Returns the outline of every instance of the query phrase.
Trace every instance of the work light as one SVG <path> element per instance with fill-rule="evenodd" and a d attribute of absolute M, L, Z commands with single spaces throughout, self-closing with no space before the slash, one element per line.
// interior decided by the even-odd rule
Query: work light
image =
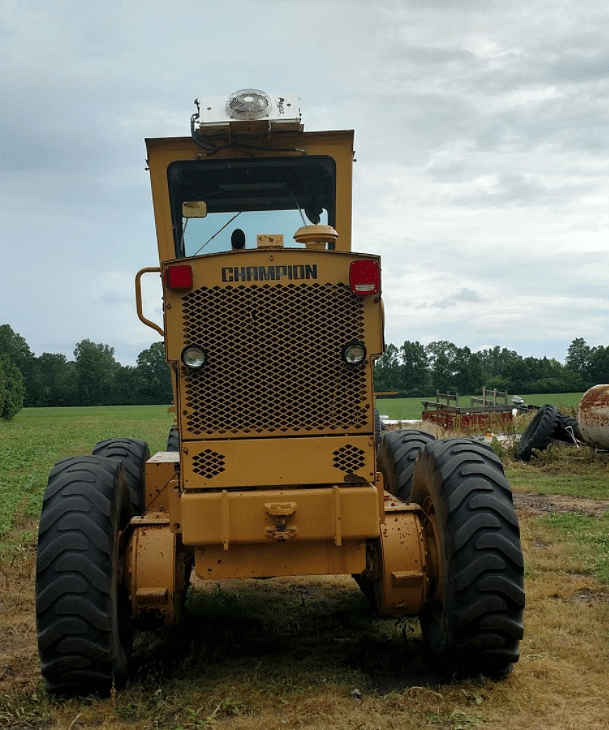
<path fill-rule="evenodd" d="M 341 351 L 341 355 L 344 361 L 349 365 L 358 365 L 364 361 L 366 357 L 366 348 L 363 342 L 356 340 L 354 340 L 344 345 Z"/>
<path fill-rule="evenodd" d="M 207 363 L 207 357 L 205 352 L 200 346 L 187 346 L 183 351 L 181 357 L 183 363 L 189 370 L 199 370 Z"/>

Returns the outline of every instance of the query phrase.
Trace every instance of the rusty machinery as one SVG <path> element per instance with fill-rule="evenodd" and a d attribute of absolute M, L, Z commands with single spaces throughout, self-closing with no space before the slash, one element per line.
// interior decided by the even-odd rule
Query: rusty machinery
<path fill-rule="evenodd" d="M 145 442 L 123 437 L 99 443 L 91 455 L 62 460 L 51 470 L 40 522 L 36 590 L 38 639 L 43 676 L 50 691 L 62 694 L 105 693 L 126 677 L 134 627 L 177 625 L 192 569 L 203 580 L 332 574 L 352 574 L 383 616 L 419 616 L 430 659 L 449 673 L 505 675 L 517 659 L 524 603 L 522 558 L 517 519 L 500 462 L 487 447 L 467 439 L 437 440 L 421 431 L 392 431 L 380 438 L 374 406 L 373 363 L 383 350 L 380 257 L 351 251 L 353 131 L 304 132 L 296 98 L 274 96 L 250 89 L 197 105 L 189 137 L 146 140 L 160 262 L 137 273 L 136 298 L 139 317 L 163 336 L 172 374 L 176 420 L 165 451 L 151 456 Z M 162 279 L 164 322 L 149 321 L 142 305 L 141 279 L 150 273 Z"/>

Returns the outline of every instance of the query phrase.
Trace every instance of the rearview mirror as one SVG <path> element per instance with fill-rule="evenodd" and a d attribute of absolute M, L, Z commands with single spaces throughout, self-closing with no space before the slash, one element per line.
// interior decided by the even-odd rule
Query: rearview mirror
<path fill-rule="evenodd" d="M 207 216 L 207 206 L 205 201 L 186 201 L 182 203 L 182 217 L 187 218 L 203 218 Z"/>

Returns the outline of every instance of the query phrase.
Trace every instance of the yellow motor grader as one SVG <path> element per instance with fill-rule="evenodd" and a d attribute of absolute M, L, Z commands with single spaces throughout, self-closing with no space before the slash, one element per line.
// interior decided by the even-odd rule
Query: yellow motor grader
<path fill-rule="evenodd" d="M 245 88 L 225 98 L 196 103 L 188 137 L 146 140 L 159 252 L 159 266 L 142 269 L 135 278 L 139 319 L 162 334 L 172 375 L 176 418 L 165 451 L 151 456 L 145 442 L 121 437 L 98 443 L 90 455 L 61 460 L 51 471 L 40 520 L 36 588 L 37 631 L 42 671 L 48 690 L 58 694 L 107 693 L 126 679 L 134 629 L 177 624 L 193 570 L 199 580 L 351 574 L 383 616 L 419 616 L 430 659 L 447 674 L 504 676 L 518 659 L 524 601 L 522 552 L 511 492 L 498 459 L 487 446 L 467 439 L 438 440 L 419 430 L 381 431 L 374 401 L 373 364 L 384 348 L 380 257 L 351 251 L 353 131 L 304 131 L 297 99 Z M 162 277 L 164 322 L 149 321 L 142 307 L 141 279 L 148 274 Z"/>

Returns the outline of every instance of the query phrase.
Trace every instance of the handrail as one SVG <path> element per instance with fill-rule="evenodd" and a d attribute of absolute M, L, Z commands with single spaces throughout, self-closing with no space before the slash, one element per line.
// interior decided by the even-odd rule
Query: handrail
<path fill-rule="evenodd" d="M 142 302 L 141 279 L 144 274 L 149 273 L 160 273 L 161 271 L 160 267 L 146 267 L 137 272 L 135 280 L 136 300 L 136 308 L 138 317 L 143 323 L 156 331 L 163 337 L 165 336 L 164 330 L 157 324 L 146 318 L 143 313 Z"/>

